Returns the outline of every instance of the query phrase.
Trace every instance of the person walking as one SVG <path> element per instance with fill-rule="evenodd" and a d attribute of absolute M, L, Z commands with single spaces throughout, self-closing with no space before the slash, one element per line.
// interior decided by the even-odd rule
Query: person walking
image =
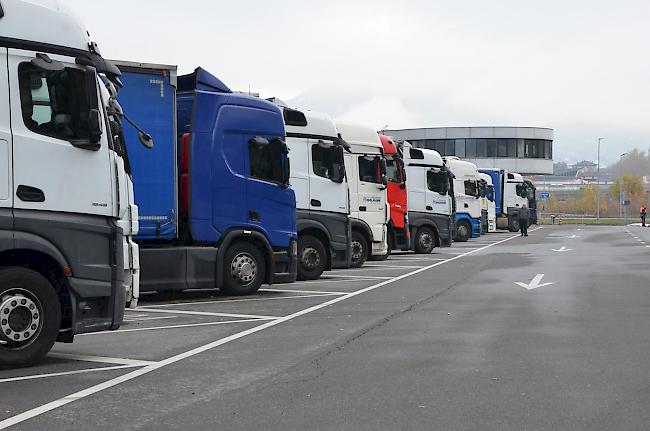
<path fill-rule="evenodd" d="M 521 231 L 521 236 L 528 236 L 528 228 L 530 216 L 530 211 L 525 203 L 520 209 L 519 212 L 519 223 Z"/>
<path fill-rule="evenodd" d="M 640 215 L 642 226 L 642 227 L 646 227 L 647 211 L 647 209 L 645 205 L 640 208 Z"/>

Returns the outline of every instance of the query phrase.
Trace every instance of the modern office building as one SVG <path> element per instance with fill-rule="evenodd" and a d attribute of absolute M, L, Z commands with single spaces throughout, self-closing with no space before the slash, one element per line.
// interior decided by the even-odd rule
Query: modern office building
<path fill-rule="evenodd" d="M 402 139 L 411 143 L 414 147 L 434 149 L 444 156 L 455 156 L 474 163 L 480 168 L 499 168 L 527 175 L 553 174 L 553 148 L 554 130 L 546 128 L 520 127 L 447 127 L 445 128 L 428 128 L 385 130 L 381 132 L 398 139 Z"/>

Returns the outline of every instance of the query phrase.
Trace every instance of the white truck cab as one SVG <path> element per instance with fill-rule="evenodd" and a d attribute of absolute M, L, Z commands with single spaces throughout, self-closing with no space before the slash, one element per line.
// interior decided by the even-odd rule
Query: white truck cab
<path fill-rule="evenodd" d="M 298 247 L 298 266 L 297 271 L 299 280 L 317 280 L 325 270 L 350 267 L 351 245 L 351 232 L 349 194 L 344 155 L 349 146 L 341 137 L 332 119 L 321 113 L 310 111 L 301 111 L 287 107 L 285 103 L 277 99 L 270 99 L 283 109 L 291 169 L 290 180 L 296 196 Z"/>
<path fill-rule="evenodd" d="M 447 165 L 454 177 L 454 188 L 457 205 L 455 221 L 456 221 L 456 234 L 455 241 L 464 242 L 472 238 L 478 238 L 482 235 L 481 220 L 482 216 L 479 185 L 480 179 L 477 167 L 474 163 L 463 161 L 456 157 L 446 157 L 445 161 Z"/>
<path fill-rule="evenodd" d="M 429 149 L 413 148 L 408 142 L 404 142 L 402 146 L 404 161 L 406 167 L 408 190 L 408 212 L 413 250 L 417 253 L 426 254 L 432 252 L 435 247 L 450 247 L 453 239 L 455 202 L 453 190 L 453 178 L 446 166 L 443 159 L 437 151 Z"/>
<path fill-rule="evenodd" d="M 483 173 L 479 173 L 480 178 L 483 182 L 484 191 L 481 195 L 481 206 L 487 217 L 487 229 L 484 231 L 492 233 L 497 231 L 496 222 L 496 214 L 495 191 L 492 178 L 490 175 Z"/>
<path fill-rule="evenodd" d="M 352 267 L 361 267 L 370 256 L 384 256 L 388 253 L 387 232 L 387 225 L 390 219 L 390 210 L 387 198 L 386 160 L 383 156 L 383 147 L 377 132 L 369 128 L 338 123 L 337 127 L 342 137 L 350 146 L 350 152 L 345 152 L 345 164 L 350 190 L 350 211 L 352 234 Z"/>
<path fill-rule="evenodd" d="M 110 93 L 103 81 L 118 83 L 119 69 L 102 58 L 83 25 L 60 1 L 36 2 L 19 0 L 2 0 L 0 16 L 0 172 L 0 247 L 0 315 L 7 317 L 0 320 L 0 366 L 22 366 L 34 363 L 46 355 L 55 341 L 72 342 L 75 334 L 117 329 L 122 322 L 125 302 L 138 297 L 138 250 L 130 237 L 138 231 L 137 208 L 133 203 L 133 190 L 124 149 L 119 141 L 119 114 L 111 107 Z"/>

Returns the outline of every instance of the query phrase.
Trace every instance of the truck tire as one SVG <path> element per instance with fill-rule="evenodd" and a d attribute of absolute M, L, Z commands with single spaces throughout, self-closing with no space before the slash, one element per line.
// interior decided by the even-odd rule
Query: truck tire
<path fill-rule="evenodd" d="M 457 225 L 456 235 L 455 240 L 457 242 L 467 242 L 471 237 L 471 232 L 472 232 L 470 224 L 466 221 L 460 221 Z"/>
<path fill-rule="evenodd" d="M 0 367 L 18 367 L 31 365 L 43 359 L 53 346 L 58 336 L 61 323 L 61 307 L 58 294 L 47 279 L 35 271 L 20 267 L 8 267 L 0 270 Z"/>
<path fill-rule="evenodd" d="M 510 232 L 517 232 L 520 230 L 520 226 L 518 218 L 514 217 L 509 219 L 509 225 L 508 227 Z"/>
<path fill-rule="evenodd" d="M 415 238 L 415 252 L 418 254 L 430 254 L 434 249 L 436 245 L 436 237 L 434 232 L 430 228 L 426 227 L 421 227 L 423 228 L 418 229 L 417 234 Z"/>
<path fill-rule="evenodd" d="M 326 267 L 327 263 L 327 256 L 325 248 L 320 240 L 310 235 L 301 235 L 298 239 L 298 265 L 297 274 L 298 280 L 304 281 L 307 280 L 316 280 L 320 278 Z"/>
<path fill-rule="evenodd" d="M 369 253 L 368 243 L 364 236 L 359 231 L 354 231 L 352 234 L 352 247 L 351 268 L 360 268 L 367 261 Z"/>
<path fill-rule="evenodd" d="M 222 293 L 229 295 L 248 295 L 257 292 L 266 278 L 266 263 L 262 254 L 257 247 L 252 244 L 244 242 L 237 242 L 230 246 L 225 256 L 224 263 L 224 282 L 221 289 Z"/>

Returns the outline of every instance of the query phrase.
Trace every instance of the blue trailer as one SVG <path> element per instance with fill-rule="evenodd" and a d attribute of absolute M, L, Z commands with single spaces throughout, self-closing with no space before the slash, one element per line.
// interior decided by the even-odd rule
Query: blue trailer
<path fill-rule="evenodd" d="M 295 282 L 297 249 L 295 194 L 289 184 L 289 161 L 282 113 L 274 104 L 257 98 L 234 93 L 220 80 L 201 68 L 188 75 L 176 77 L 176 67 L 125 62 L 116 62 L 122 71 L 123 86 L 117 99 L 134 121 L 152 135 L 155 147 L 146 154 L 141 148 L 137 131 L 127 124 L 124 129 L 134 181 L 135 199 L 140 211 L 140 232 L 136 239 L 140 246 L 141 292 L 218 288 L 228 294 L 246 294 L 256 292 L 262 284 Z"/>

